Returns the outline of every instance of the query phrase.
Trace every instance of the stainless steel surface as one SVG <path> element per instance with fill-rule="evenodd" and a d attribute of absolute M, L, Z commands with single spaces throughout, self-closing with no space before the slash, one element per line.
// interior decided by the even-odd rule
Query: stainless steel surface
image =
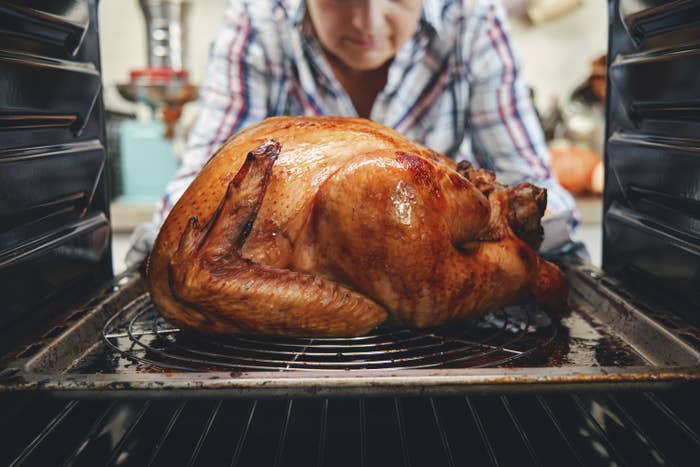
<path fill-rule="evenodd" d="M 190 4 L 189 0 L 139 0 L 146 22 L 148 45 L 148 67 L 169 68 L 176 70 L 181 70 L 185 69 L 184 59 L 187 40 L 187 19 L 189 12 Z"/>
<path fill-rule="evenodd" d="M 540 391 L 570 389 L 657 387 L 683 381 L 700 379 L 700 354 L 695 346 L 700 342 L 698 330 L 657 311 L 641 310 L 619 285 L 611 282 L 592 266 L 569 267 L 568 274 L 571 286 L 570 313 L 535 326 L 510 318 L 516 332 L 511 335 L 496 328 L 485 327 L 486 334 L 495 337 L 494 342 L 481 342 L 478 346 L 491 346 L 485 356 L 501 355 L 500 359 L 477 361 L 495 366 L 485 368 L 463 368 L 472 358 L 453 361 L 441 346 L 439 334 L 403 331 L 434 345 L 416 347 L 408 354 L 417 357 L 433 354 L 433 360 L 412 360 L 439 364 L 431 368 L 402 368 L 409 360 L 374 354 L 382 363 L 367 358 L 367 348 L 361 345 L 353 352 L 351 340 L 344 342 L 343 356 L 305 349 L 297 340 L 291 348 L 288 341 L 259 338 L 203 339 L 180 332 L 157 319 L 140 321 L 138 313 L 150 313 L 147 308 L 136 306 L 145 302 L 143 280 L 133 273 L 122 276 L 92 304 L 73 310 L 63 323 L 45 333 L 44 338 L 20 350 L 0 375 L 0 390 L 39 389 L 98 397 L 106 391 L 122 394 L 147 392 L 164 396 L 182 392 L 194 395 L 300 396 L 370 394 L 441 394 L 492 391 Z M 127 336 L 118 335 L 131 324 L 132 337 L 166 345 L 183 353 L 202 361 L 186 363 L 142 350 Z M 314 369 L 292 370 L 296 361 L 314 360 Z M 118 351 L 106 345 L 101 336 L 106 324 L 109 342 L 119 342 Z M 213 345 L 216 350 L 218 361 L 207 361 Z M 254 341 L 253 348 L 244 348 L 239 344 L 246 339 Z M 515 358 L 521 343 L 527 351 L 522 358 Z M 496 313 L 485 320 L 498 320 L 504 313 Z M 465 327 L 462 332 L 475 332 L 479 326 Z M 268 358 L 261 358 L 256 352 L 266 352 Z M 147 361 L 136 361 L 128 355 L 140 357 Z M 543 340 L 532 347 L 532 338 Z"/>

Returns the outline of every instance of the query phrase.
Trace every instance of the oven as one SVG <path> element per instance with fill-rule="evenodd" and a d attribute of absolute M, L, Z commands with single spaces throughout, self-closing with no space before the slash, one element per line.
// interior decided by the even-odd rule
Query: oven
<path fill-rule="evenodd" d="M 109 198 L 98 41 L 97 0 L 0 0 L 0 375 L 0 465 L 331 465 L 557 465 L 695 465 L 700 455 L 700 175 L 700 3 L 688 0 L 609 0 L 610 20 L 602 270 L 578 258 L 571 244 L 550 255 L 565 271 L 571 287 L 568 311 L 554 317 L 531 304 L 509 307 L 463 326 L 425 330 L 377 329 L 367 336 L 348 339 L 267 338 L 252 336 L 213 337 L 180 330 L 162 320 L 154 309 L 138 270 L 112 276 Z"/>

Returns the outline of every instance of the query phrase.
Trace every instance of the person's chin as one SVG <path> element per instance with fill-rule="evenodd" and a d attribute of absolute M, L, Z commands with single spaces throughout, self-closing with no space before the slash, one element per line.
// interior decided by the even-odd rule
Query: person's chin
<path fill-rule="evenodd" d="M 386 63 L 391 57 L 390 53 L 382 52 L 376 52 L 370 51 L 359 55 L 355 54 L 345 62 L 346 64 L 352 68 L 359 71 L 369 71 L 377 69 Z"/>

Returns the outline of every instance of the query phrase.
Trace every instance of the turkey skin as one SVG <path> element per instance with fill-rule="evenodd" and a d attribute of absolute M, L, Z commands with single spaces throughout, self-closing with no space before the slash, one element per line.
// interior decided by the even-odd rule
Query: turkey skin
<path fill-rule="evenodd" d="M 232 136 L 210 160 L 171 211 L 159 233 L 147 268 L 148 286 L 154 304 L 165 319 L 179 326 L 209 333 L 245 333 L 285 336 L 352 336 L 364 334 L 382 323 L 421 328 L 466 320 L 522 300 L 534 300 L 550 310 L 564 307 L 568 290 L 561 270 L 535 254 L 542 239 L 541 219 L 546 205 L 546 191 L 526 183 L 510 187 L 498 183 L 492 173 L 453 161 L 411 141 L 395 131 L 369 120 L 334 117 L 279 117 L 265 120 Z"/>

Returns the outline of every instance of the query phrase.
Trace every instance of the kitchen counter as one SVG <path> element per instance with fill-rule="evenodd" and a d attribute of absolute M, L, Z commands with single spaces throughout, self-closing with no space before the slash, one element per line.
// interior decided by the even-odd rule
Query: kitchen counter
<path fill-rule="evenodd" d="M 588 197 L 577 197 L 576 202 L 582 225 L 595 225 L 600 226 L 602 222 L 602 197 L 586 196 Z"/>
<path fill-rule="evenodd" d="M 131 233 L 138 225 L 150 222 L 154 212 L 156 203 L 145 204 L 131 203 L 121 201 L 118 199 L 111 203 L 110 207 L 111 213 L 111 219 L 113 232 L 118 233 Z"/>
<path fill-rule="evenodd" d="M 151 222 L 155 207 L 155 203 L 145 204 L 123 202 L 118 199 L 111 203 L 110 208 L 112 231 L 112 252 L 114 273 L 118 274 L 126 269 L 126 265 L 124 259 L 129 248 L 131 234 L 138 225 Z"/>

